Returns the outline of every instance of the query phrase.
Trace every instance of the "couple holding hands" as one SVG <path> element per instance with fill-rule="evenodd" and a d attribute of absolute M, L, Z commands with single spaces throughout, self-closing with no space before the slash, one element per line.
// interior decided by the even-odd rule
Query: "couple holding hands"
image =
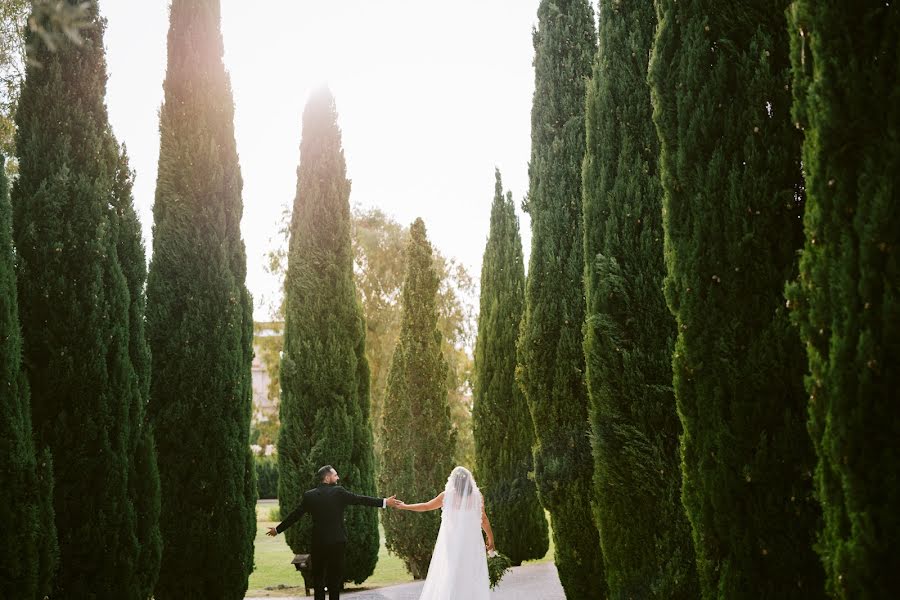
<path fill-rule="evenodd" d="M 276 527 L 269 528 L 267 535 L 274 536 L 286 530 L 305 514 L 309 514 L 313 521 L 311 564 L 316 600 L 324 600 L 327 586 L 329 600 L 338 600 L 343 582 L 344 553 L 347 539 L 343 519 L 346 506 L 355 505 L 422 512 L 442 509 L 441 525 L 420 600 L 487 600 L 489 592 L 489 583 L 486 552 L 494 550 L 493 533 L 484 508 L 484 501 L 471 473 L 463 467 L 457 467 L 451 472 L 444 490 L 428 502 L 407 505 L 395 497 L 379 498 L 357 495 L 338 485 L 340 475 L 328 464 L 318 470 L 318 486 L 304 493 L 301 504 Z M 481 530 L 486 533 L 487 543 L 482 536 Z"/>

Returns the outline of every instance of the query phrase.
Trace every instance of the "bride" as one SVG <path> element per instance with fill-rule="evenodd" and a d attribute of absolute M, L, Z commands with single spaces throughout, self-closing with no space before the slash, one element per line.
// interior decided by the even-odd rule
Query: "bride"
<path fill-rule="evenodd" d="M 449 476 L 445 490 L 429 502 L 414 504 L 399 504 L 398 509 L 422 512 L 442 508 L 441 525 L 420 600 L 485 600 L 489 598 L 489 582 L 485 550 L 494 551 L 494 541 L 490 523 L 484 509 L 483 499 L 471 473 L 465 467 L 456 467 Z M 481 537 L 481 528 L 487 534 L 487 544 Z"/>

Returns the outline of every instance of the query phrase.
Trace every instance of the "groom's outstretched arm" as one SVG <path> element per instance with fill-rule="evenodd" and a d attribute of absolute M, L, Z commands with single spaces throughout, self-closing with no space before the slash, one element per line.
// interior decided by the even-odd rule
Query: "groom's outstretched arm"
<path fill-rule="evenodd" d="M 357 505 L 368 506 L 378 508 L 385 508 L 395 506 L 395 500 L 393 498 L 378 498 L 355 494 L 344 488 L 339 488 L 343 491 L 342 495 L 345 505 Z"/>
<path fill-rule="evenodd" d="M 305 514 L 305 498 L 301 500 L 301 504 L 293 511 L 278 525 L 274 529 L 276 533 L 281 533 L 291 526 Z"/>

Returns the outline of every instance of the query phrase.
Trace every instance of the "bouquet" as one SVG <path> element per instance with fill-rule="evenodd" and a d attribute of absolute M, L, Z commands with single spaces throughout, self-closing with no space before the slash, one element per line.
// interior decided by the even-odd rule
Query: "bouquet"
<path fill-rule="evenodd" d="M 490 589 L 493 590 L 507 572 L 511 570 L 512 563 L 508 557 L 493 550 L 488 553 L 488 571 L 490 583 Z"/>

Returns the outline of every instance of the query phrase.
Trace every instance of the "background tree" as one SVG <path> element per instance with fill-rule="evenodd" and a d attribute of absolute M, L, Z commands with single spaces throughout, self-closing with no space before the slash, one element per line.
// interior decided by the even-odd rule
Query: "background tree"
<path fill-rule="evenodd" d="M 441 349 L 441 335 L 437 328 L 438 318 L 436 304 L 439 281 L 433 265 L 432 248 L 421 219 L 417 219 L 410 228 L 410 239 L 406 253 L 406 274 L 401 294 L 402 314 L 400 334 L 393 356 L 385 399 L 381 432 L 382 444 L 379 486 L 384 494 L 395 494 L 408 502 L 430 499 L 443 490 L 453 465 L 455 440 L 447 397 L 447 368 Z M 426 575 L 440 524 L 440 515 L 436 512 L 417 514 L 404 511 L 390 511 L 383 514 L 386 543 L 389 550 L 402 558 L 414 578 L 421 579 Z"/>
<path fill-rule="evenodd" d="M 404 252 L 409 239 L 409 230 L 377 208 L 362 209 L 357 206 L 351 209 L 352 239 L 356 286 L 364 312 L 366 327 L 366 355 L 371 372 L 370 387 L 371 420 L 375 434 L 376 460 L 380 454 L 380 421 L 391 358 L 399 333 L 402 309 L 400 298 L 405 269 Z M 455 462 L 462 465 L 474 466 L 474 442 L 472 428 L 471 356 L 475 323 L 474 306 L 475 282 L 465 267 L 453 258 L 448 258 L 434 250 L 434 265 L 440 279 L 438 294 L 438 327 L 442 335 L 442 350 L 448 365 L 448 390 L 453 426 L 457 434 Z M 269 253 L 268 271 L 284 280 L 287 266 L 287 243 L 291 210 L 286 208 L 281 217 L 278 234 L 273 240 L 275 246 Z M 276 297 L 271 309 L 276 318 L 283 318 L 283 300 Z M 277 386 L 276 375 L 271 371 L 273 386 Z M 280 344 L 274 354 L 281 350 Z"/>
<path fill-rule="evenodd" d="M 268 398 L 277 402 L 280 397 L 280 355 L 283 350 L 284 325 L 283 321 L 254 322 L 254 341 L 255 353 L 265 365 L 266 369 L 270 376 L 266 392 Z"/>
<path fill-rule="evenodd" d="M 632 59 L 648 56 L 656 26 L 653 3 L 624 4 L 609 0 L 600 3 L 599 48 L 587 95 L 584 182 L 585 275 L 587 308 L 584 343 L 594 458 L 595 519 L 599 530 L 610 596 L 616 598 L 697 598 L 698 586 L 690 527 L 681 500 L 681 474 L 678 438 L 681 432 L 672 386 L 671 356 L 676 334 L 675 323 L 666 306 L 661 284 L 666 272 L 663 258 L 662 195 L 658 172 L 658 142 L 652 119 L 646 60 Z"/>
<path fill-rule="evenodd" d="M 535 474 L 540 500 L 551 514 L 557 567 L 568 598 L 602 598 L 606 595 L 600 544 L 591 513 L 593 465 L 589 440 L 582 334 L 585 307 L 582 214 L 581 166 L 585 149 L 584 134 L 585 89 L 596 47 L 593 10 L 586 0 L 542 1 L 538 10 L 538 26 L 534 34 L 535 91 L 532 112 L 532 143 L 527 208 L 532 220 L 532 248 L 525 294 L 526 304 L 518 350 L 519 378 L 535 424 L 536 442 L 534 453 Z"/>
<path fill-rule="evenodd" d="M 791 14 L 794 117 L 806 133 L 802 153 L 807 197 L 804 220 L 806 241 L 800 263 L 799 280 L 788 290 L 808 356 L 809 429 L 818 458 L 815 481 L 825 520 L 816 547 L 825 567 L 827 591 L 831 597 L 869 599 L 890 597 L 900 588 L 895 541 L 900 535 L 900 481 L 897 470 L 900 423 L 896 416 L 896 396 L 900 383 L 900 274 L 897 255 L 900 244 L 900 216 L 897 211 L 897 191 L 900 187 L 900 107 L 898 100 L 900 10 L 889 3 L 812 2 L 805 0 L 793 3 Z"/>
<path fill-rule="evenodd" d="M 24 78 L 25 62 L 25 31 L 27 20 L 31 8 L 29 0 L 2 0 L 0 4 L 0 151 L 10 157 L 14 154 L 15 125 L 14 119 L 21 83 Z"/>
<path fill-rule="evenodd" d="M 438 329 L 441 334 L 442 353 L 447 364 L 447 387 L 451 421 L 456 440 L 453 463 L 473 469 L 475 465 L 475 445 L 473 431 L 473 393 L 471 384 L 474 365 L 472 356 L 475 338 L 476 317 L 474 304 L 475 282 L 468 270 L 454 258 L 445 257 L 438 251 L 434 251 L 434 266 L 440 282 L 437 294 Z"/>
<path fill-rule="evenodd" d="M 357 288 L 366 318 L 366 333 L 367 355 L 371 371 L 371 406 L 372 422 L 375 426 L 376 453 L 380 454 L 380 427 L 383 404 L 392 355 L 398 339 L 402 311 L 400 296 L 405 273 L 405 261 L 404 254 L 409 241 L 408 229 L 378 209 L 363 210 L 355 208 L 352 215 L 352 234 Z"/>
<path fill-rule="evenodd" d="M 190 597 L 243 598 L 253 566 L 256 488 L 249 442 L 252 305 L 245 285 L 246 259 L 240 232 L 242 183 L 233 129 L 233 102 L 229 79 L 222 62 L 223 48 L 218 0 L 173 0 L 168 37 L 168 62 L 160 120 L 161 143 L 154 215 L 153 256 L 147 284 L 147 335 L 153 358 L 149 413 L 155 430 L 162 491 L 161 523 L 163 556 L 155 597 L 161 600 Z M 204 540 L 203 552 L 198 552 L 197 540 Z"/>
<path fill-rule="evenodd" d="M 131 209 L 130 189 L 119 186 L 120 150 L 111 132 L 104 102 L 106 77 L 103 41 L 104 24 L 93 1 L 82 5 L 89 21 L 77 43 L 63 36 L 60 47 L 41 34 L 54 24 L 43 4 L 35 5 L 28 67 L 17 114 L 17 142 L 21 170 L 13 192 L 14 234 L 17 248 L 18 286 L 24 342 L 24 362 L 32 393 L 32 409 L 38 447 L 52 453 L 55 485 L 53 499 L 61 560 L 52 595 L 61 597 L 146 598 L 157 566 L 141 547 L 155 536 L 156 517 L 136 495 L 146 489 L 140 477 L 153 477 L 151 463 L 139 471 L 131 453 L 141 435 L 132 430 L 132 416 L 141 410 L 140 381 L 132 361 L 131 298 L 126 274 L 131 258 L 118 255 L 123 211 Z"/>
<path fill-rule="evenodd" d="M 129 293 L 129 353 L 135 376 L 132 393 L 133 400 L 127 415 L 129 437 L 126 441 L 126 450 L 129 462 L 129 494 L 133 501 L 139 550 L 137 561 L 142 568 L 137 571 L 135 584 L 141 598 L 150 598 L 157 580 L 161 558 L 162 542 L 159 526 L 161 496 L 155 442 L 146 409 L 149 399 L 151 364 L 150 352 L 145 335 L 146 298 L 144 292 L 147 276 L 147 266 L 141 226 L 133 202 L 133 187 L 134 175 L 129 167 L 127 154 L 123 145 L 120 155 L 113 187 L 113 209 L 117 218 L 117 234 L 116 251 Z"/>
<path fill-rule="evenodd" d="M 56 563 L 56 533 L 52 503 L 52 466 L 48 449 L 37 455 L 32 434 L 30 402 L 27 383 L 21 368 L 21 336 L 19 327 L 9 188 L 5 173 L 5 159 L 0 153 L 0 387 L 3 391 L 3 400 L 0 404 L 0 481 L 0 527 L 5 532 L 0 550 L 0 596 L 10 598 L 41 599 L 50 594 L 52 578 Z"/>
<path fill-rule="evenodd" d="M 406 264 L 405 249 L 409 242 L 409 230 L 378 209 L 357 210 L 353 214 L 353 234 L 357 284 L 366 316 L 367 330 L 367 350 L 372 372 L 372 420 L 376 427 L 376 448 L 380 449 L 380 420 L 393 350 L 399 335 L 402 310 L 400 299 Z M 434 267 L 440 282 L 437 294 L 438 328 L 441 333 L 442 351 L 447 364 L 447 385 L 453 425 L 457 435 L 456 464 L 474 466 L 474 440 L 472 434 L 472 397 L 470 383 L 472 368 L 471 352 L 474 334 L 474 280 L 462 264 L 434 250 Z"/>
<path fill-rule="evenodd" d="M 372 431 L 369 416 L 369 370 L 365 354 L 365 326 L 354 283 L 349 200 L 350 191 L 334 99 L 328 90 L 315 91 L 304 111 L 296 196 L 293 212 L 286 283 L 284 349 L 280 370 L 282 393 L 280 408 L 281 427 L 278 438 L 279 476 L 278 494 L 282 515 L 299 506 L 303 492 L 316 485 L 315 473 L 321 465 L 332 464 L 342 476 L 342 484 L 358 494 L 375 496 L 375 472 Z M 362 583 L 374 572 L 379 548 L 378 513 L 364 507 L 351 507 L 346 516 L 348 538 L 344 580 Z M 306 519 L 286 531 L 286 540 L 295 553 L 309 553 L 312 547 L 312 520 Z"/>
<path fill-rule="evenodd" d="M 790 121 L 790 66 L 784 1 L 747 0 L 711 8 L 709 2 L 659 0 L 659 23 L 650 68 L 654 118 L 660 140 L 660 172 L 664 192 L 663 219 L 667 273 L 664 293 L 679 330 L 673 357 L 674 386 L 682 428 L 683 500 L 692 526 L 703 598 L 813 598 L 822 594 L 822 570 L 811 548 L 819 512 L 811 493 L 812 449 L 805 431 L 804 356 L 798 337 L 789 324 L 783 295 L 785 283 L 796 275 L 796 252 L 802 242 L 802 180 L 800 170 L 800 135 Z"/>
<path fill-rule="evenodd" d="M 524 261 L 518 221 L 511 194 L 504 196 L 500 174 L 497 170 L 495 192 L 491 212 L 490 230 L 482 265 L 480 307 L 475 355 L 473 420 L 476 451 L 476 478 L 482 491 L 500 552 L 506 554 L 516 566 L 525 560 L 541 558 L 547 554 L 549 542 L 547 523 L 543 508 L 539 503 L 534 481 L 528 477 L 533 471 L 532 453 L 534 426 L 523 395 L 515 380 L 516 342 L 524 306 Z"/>

